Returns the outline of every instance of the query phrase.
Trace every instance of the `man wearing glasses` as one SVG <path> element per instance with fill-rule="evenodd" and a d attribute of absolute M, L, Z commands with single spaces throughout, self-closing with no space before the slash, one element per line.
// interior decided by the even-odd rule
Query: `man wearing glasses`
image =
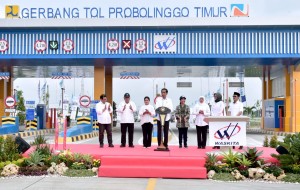
<path fill-rule="evenodd" d="M 231 103 L 228 112 L 229 110 L 229 116 L 242 116 L 243 112 L 243 103 L 239 101 L 240 95 L 238 92 L 234 92 L 233 97 L 233 103 Z M 242 149 L 243 147 L 244 146 L 240 146 L 239 149 Z M 233 146 L 233 149 L 235 149 L 235 146 Z"/>

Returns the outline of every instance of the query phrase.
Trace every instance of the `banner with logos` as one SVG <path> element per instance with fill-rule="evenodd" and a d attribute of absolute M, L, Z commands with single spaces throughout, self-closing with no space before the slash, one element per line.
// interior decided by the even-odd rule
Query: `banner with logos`
<path fill-rule="evenodd" d="M 0 25 L 9 27 L 14 26 L 36 26 L 43 22 L 43 26 L 87 26 L 91 25 L 100 27 L 111 26 L 182 26 L 186 25 L 193 26 L 234 25 L 295 25 L 300 24 L 299 15 L 300 17 L 300 0 L 225 0 L 139 0 L 80 0 L 0 0 Z M 25 23 L 19 19 L 26 19 Z M 45 19 L 50 19 L 50 21 L 44 22 Z M 74 19 L 74 23 L 69 21 Z M 3 25 L 4 23 L 10 26 Z"/>
<path fill-rule="evenodd" d="M 226 122 L 209 122 L 209 145 L 212 146 L 246 146 L 246 122 L 241 121 L 237 122 L 227 121 L 229 122 L 224 121 Z"/>

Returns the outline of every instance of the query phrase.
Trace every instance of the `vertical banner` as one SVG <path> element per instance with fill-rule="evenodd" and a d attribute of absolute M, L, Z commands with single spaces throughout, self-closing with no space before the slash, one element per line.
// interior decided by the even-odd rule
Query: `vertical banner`
<path fill-rule="evenodd" d="M 63 150 L 66 150 L 66 139 L 67 125 L 67 119 L 66 118 L 62 121 L 64 121 L 63 126 L 64 130 L 63 143 Z"/>
<path fill-rule="evenodd" d="M 246 146 L 246 122 L 244 121 L 240 121 L 236 122 L 232 121 L 225 121 L 219 122 L 213 121 L 215 122 L 209 122 L 209 145 L 212 146 Z"/>
<path fill-rule="evenodd" d="M 59 150 L 58 149 L 58 142 L 59 130 L 59 126 L 58 121 L 57 123 L 55 118 L 55 122 L 54 120 L 55 124 L 54 122 L 55 126 L 55 151 Z"/>

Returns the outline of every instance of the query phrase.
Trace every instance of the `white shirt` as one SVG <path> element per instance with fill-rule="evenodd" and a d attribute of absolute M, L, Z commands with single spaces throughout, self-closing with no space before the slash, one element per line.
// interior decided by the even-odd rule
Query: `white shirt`
<path fill-rule="evenodd" d="M 212 104 L 211 113 L 212 116 L 226 116 L 225 107 L 223 101 L 219 101 L 219 102 Z"/>
<path fill-rule="evenodd" d="M 119 105 L 117 110 L 120 114 L 121 112 L 120 119 L 121 117 L 120 123 L 134 123 L 134 111 L 135 113 L 137 109 L 135 103 L 131 101 L 128 101 L 130 102 L 126 104 L 125 102 L 126 101 L 122 101 Z M 123 110 L 123 109 L 125 105 L 126 105 L 126 107 L 124 111 Z M 130 109 L 130 105 L 132 106 L 132 110 Z"/>
<path fill-rule="evenodd" d="M 110 103 L 106 102 L 105 104 L 100 101 L 100 102 L 96 104 L 97 120 L 100 124 L 111 124 L 111 117 L 110 113 L 112 113 L 112 109 L 113 110 Z M 105 107 L 105 105 L 107 109 L 103 112 L 103 110 Z M 110 111 L 108 111 L 108 108 L 110 108 Z"/>
<path fill-rule="evenodd" d="M 243 103 L 239 101 L 235 102 L 237 103 L 231 103 L 229 109 L 231 117 L 232 116 L 237 116 L 239 112 L 242 112 L 243 115 Z"/>
<path fill-rule="evenodd" d="M 173 111 L 173 107 L 172 100 L 169 98 L 163 99 L 162 97 L 158 97 L 156 101 L 155 109 L 156 107 L 156 109 L 163 106 L 168 108 L 172 111 L 171 112 Z M 171 117 L 171 113 L 170 113 L 166 115 L 165 121 L 169 121 Z M 157 116 L 157 120 L 160 120 L 159 116 Z"/>
<path fill-rule="evenodd" d="M 200 103 L 200 102 L 194 107 L 194 112 L 192 113 L 196 115 L 195 125 L 196 124 L 198 126 L 204 126 L 208 125 L 207 123 L 203 121 L 205 117 L 206 117 L 210 115 L 210 109 L 208 105 L 209 104 L 204 103 Z M 201 109 L 204 113 L 205 114 L 200 114 L 199 112 Z"/>
<path fill-rule="evenodd" d="M 153 124 L 153 118 L 155 115 L 155 111 L 153 106 L 149 104 L 150 105 L 144 105 L 140 108 L 139 113 L 139 114 L 141 118 L 141 125 L 143 125 L 145 123 L 149 123 L 149 122 Z M 147 114 L 143 115 L 143 114 L 146 110 L 147 109 L 151 114 L 152 115 Z"/>

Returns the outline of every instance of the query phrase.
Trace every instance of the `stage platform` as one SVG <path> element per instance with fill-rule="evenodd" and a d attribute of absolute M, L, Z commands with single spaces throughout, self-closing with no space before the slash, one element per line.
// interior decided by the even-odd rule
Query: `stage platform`
<path fill-rule="evenodd" d="M 97 159 L 101 159 L 101 166 L 99 169 L 99 177 L 143 177 L 148 178 L 152 177 L 159 178 L 197 178 L 202 179 L 206 178 L 206 169 L 204 166 L 206 153 L 214 153 L 219 154 L 223 151 L 227 151 L 228 147 L 221 148 L 220 150 L 212 149 L 212 147 L 208 147 L 205 149 L 199 149 L 195 146 L 191 146 L 187 148 L 180 148 L 177 146 L 169 146 L 170 151 L 166 152 L 158 151 L 153 151 L 157 146 L 153 146 L 150 148 L 144 148 L 138 144 L 133 148 L 128 147 L 120 148 L 118 144 L 113 148 L 109 148 L 106 144 L 103 149 L 96 144 L 68 144 L 66 147 L 72 152 L 77 153 L 90 154 Z M 270 156 L 273 153 L 277 153 L 274 148 L 259 147 L 256 149 L 264 151 L 262 157 L 267 162 L 277 162 L 277 160 Z M 25 155 L 32 151 L 32 148 L 25 153 Z M 233 151 L 244 152 L 242 150 L 236 149 Z M 59 150 L 62 150 L 62 144 L 59 145 Z M 54 144 L 50 146 L 54 149 Z M 244 150 L 246 150 L 245 146 Z"/>

